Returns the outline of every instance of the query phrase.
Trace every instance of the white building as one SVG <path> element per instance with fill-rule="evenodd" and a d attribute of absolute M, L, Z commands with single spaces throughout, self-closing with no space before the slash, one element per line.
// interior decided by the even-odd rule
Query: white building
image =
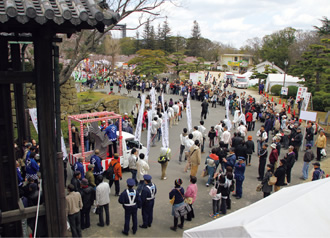
<path fill-rule="evenodd" d="M 252 55 L 242 54 L 223 54 L 222 53 L 220 62 L 222 70 L 229 71 L 234 73 L 238 73 L 242 74 L 246 72 L 247 72 L 248 67 L 253 65 L 252 58 L 253 57 Z M 222 66 L 226 65 L 226 68 Z"/>
<path fill-rule="evenodd" d="M 270 91 L 271 87 L 275 85 L 283 85 L 285 78 L 285 87 L 291 86 L 295 86 L 299 87 L 302 86 L 299 82 L 303 82 L 305 80 L 303 79 L 299 79 L 298 77 L 294 77 L 290 75 L 285 74 L 268 74 L 268 76 L 266 80 L 265 92 L 266 92 Z"/>
<path fill-rule="evenodd" d="M 255 66 L 257 72 L 262 73 L 264 72 L 267 65 L 268 65 L 269 70 L 270 69 L 274 69 L 278 72 L 275 72 L 279 74 L 284 74 L 284 71 L 279 67 L 272 63 L 268 61 L 265 61 Z M 252 72 L 254 68 L 253 66 L 249 66 L 248 71 L 248 72 Z"/>

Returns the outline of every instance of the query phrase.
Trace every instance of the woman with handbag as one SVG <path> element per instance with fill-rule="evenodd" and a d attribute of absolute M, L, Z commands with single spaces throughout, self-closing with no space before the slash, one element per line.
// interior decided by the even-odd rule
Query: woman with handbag
<path fill-rule="evenodd" d="M 181 186 L 182 184 L 182 180 L 180 179 L 176 179 L 174 183 L 175 183 L 175 187 L 173 188 L 169 194 L 170 203 L 173 205 L 172 208 L 172 215 L 174 218 L 174 226 L 169 227 L 171 230 L 176 231 L 178 227 L 182 229 L 183 229 L 184 223 L 184 217 L 187 213 L 185 208 L 186 206 L 184 202 L 184 190 Z M 178 218 L 180 217 L 181 224 L 178 225 Z"/>
<path fill-rule="evenodd" d="M 262 185 L 262 189 L 264 196 L 264 198 L 268 196 L 269 196 L 272 191 L 273 187 L 273 185 L 269 185 L 269 181 L 270 179 L 273 175 L 274 170 L 274 166 L 272 164 L 268 164 L 266 168 L 267 170 L 263 179 L 261 183 Z"/>
<path fill-rule="evenodd" d="M 197 182 L 197 178 L 195 176 L 191 176 L 190 179 L 190 185 L 187 187 L 186 192 L 184 195 L 185 199 L 185 202 L 190 206 L 191 210 L 187 215 L 187 221 L 191 221 L 193 217 L 194 218 L 195 218 L 194 213 L 193 206 L 192 206 L 195 201 L 197 196 L 197 192 L 198 190 L 196 182 Z"/>

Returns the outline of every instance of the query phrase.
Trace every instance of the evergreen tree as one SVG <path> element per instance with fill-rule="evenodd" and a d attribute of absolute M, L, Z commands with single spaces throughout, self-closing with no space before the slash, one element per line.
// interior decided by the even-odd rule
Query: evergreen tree
<path fill-rule="evenodd" d="M 160 30 L 159 41 L 160 42 L 159 46 L 160 49 L 166 52 L 173 52 L 173 49 L 171 37 L 171 30 L 168 23 L 167 18 L 166 16 L 166 20 L 163 23 L 163 25 Z"/>
<path fill-rule="evenodd" d="M 150 33 L 150 39 L 149 41 L 150 49 L 155 50 L 156 48 L 156 35 L 154 27 L 155 26 L 151 26 Z"/>
<path fill-rule="evenodd" d="M 195 20 L 193 23 L 192 33 L 191 38 L 188 39 L 187 46 L 187 55 L 191 56 L 195 56 L 197 57 L 201 56 L 201 46 L 200 48 L 201 33 L 199 25 L 197 21 Z"/>
<path fill-rule="evenodd" d="M 150 40 L 151 30 L 150 21 L 148 20 L 145 25 L 144 27 L 143 34 L 143 48 L 146 49 L 151 49 L 150 44 Z"/>

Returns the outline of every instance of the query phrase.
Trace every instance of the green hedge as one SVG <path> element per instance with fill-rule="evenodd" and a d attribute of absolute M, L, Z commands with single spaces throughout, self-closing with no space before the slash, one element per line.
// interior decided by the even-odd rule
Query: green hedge
<path fill-rule="evenodd" d="M 298 88 L 297 86 L 288 86 L 288 94 L 286 98 L 289 98 L 291 96 L 295 99 L 297 94 Z"/>
<path fill-rule="evenodd" d="M 270 92 L 271 90 L 272 95 L 279 96 L 280 96 L 282 85 L 276 85 L 272 86 Z"/>
<path fill-rule="evenodd" d="M 316 92 L 314 96 L 312 98 L 313 106 L 313 110 L 318 111 L 330 111 L 330 93 L 322 91 L 318 92 Z"/>

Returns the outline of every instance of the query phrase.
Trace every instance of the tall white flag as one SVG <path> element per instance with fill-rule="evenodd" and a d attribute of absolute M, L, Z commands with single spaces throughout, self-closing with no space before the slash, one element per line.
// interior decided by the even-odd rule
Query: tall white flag
<path fill-rule="evenodd" d="M 192 130 L 192 121 L 191 112 L 190 97 L 190 93 L 188 93 L 186 106 L 187 112 L 187 122 L 188 132 L 191 132 Z"/>
<path fill-rule="evenodd" d="M 162 101 L 163 113 L 164 111 L 163 115 L 161 128 L 162 136 L 162 147 L 169 148 L 169 126 L 168 128 L 169 123 L 168 118 L 168 114 L 165 110 L 164 103 L 164 97 L 162 93 Z"/>
<path fill-rule="evenodd" d="M 141 106 L 140 106 L 138 118 L 135 132 L 135 140 L 140 141 L 141 137 L 142 123 L 144 110 L 145 104 L 145 100 L 146 96 L 143 94 L 141 98 Z"/>

